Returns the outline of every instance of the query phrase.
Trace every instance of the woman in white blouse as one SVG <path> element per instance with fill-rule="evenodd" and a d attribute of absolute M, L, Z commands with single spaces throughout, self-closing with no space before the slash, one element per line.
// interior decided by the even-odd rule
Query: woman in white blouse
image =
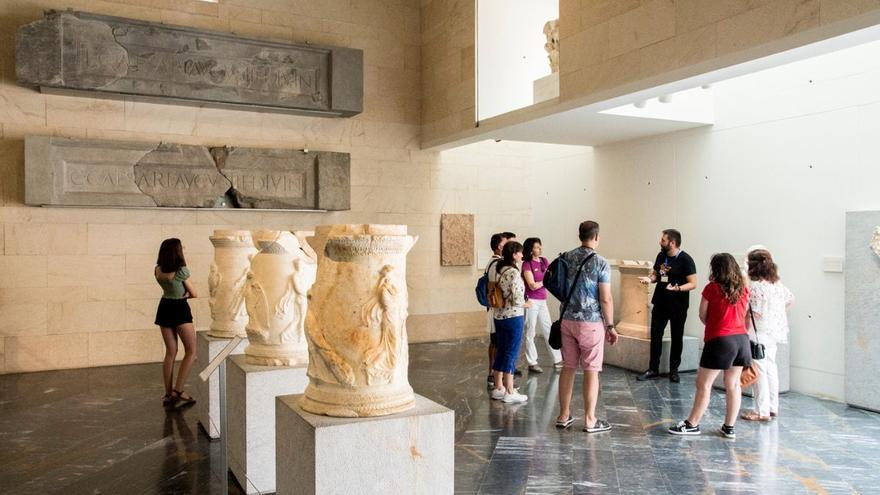
<path fill-rule="evenodd" d="M 748 273 L 750 281 L 750 304 L 756 328 L 750 329 L 750 338 L 764 345 L 766 358 L 752 361 L 758 368 L 759 378 L 754 387 L 754 396 L 755 410 L 746 412 L 740 416 L 744 419 L 754 421 L 768 421 L 778 416 L 779 406 L 779 384 L 776 357 L 778 344 L 787 342 L 789 329 L 786 311 L 794 301 L 794 297 L 790 290 L 782 284 L 779 278 L 777 266 L 773 260 L 770 252 L 765 249 L 757 249 L 749 252 L 747 256 Z"/>

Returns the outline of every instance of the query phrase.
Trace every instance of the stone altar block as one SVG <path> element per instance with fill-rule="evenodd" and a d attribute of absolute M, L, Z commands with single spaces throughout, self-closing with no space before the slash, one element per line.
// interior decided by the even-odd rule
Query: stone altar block
<path fill-rule="evenodd" d="M 610 365 L 637 372 L 643 372 L 648 368 L 650 357 L 650 339 L 644 339 L 620 334 L 620 340 L 613 346 L 606 344 L 604 352 L 604 363 Z M 692 371 L 698 369 L 701 349 L 700 339 L 685 335 L 683 339 L 683 348 L 679 372 Z M 671 339 L 667 337 L 663 339 L 659 373 L 669 373 L 669 354 L 671 346 Z"/>
<path fill-rule="evenodd" d="M 419 395 L 415 395 L 415 407 L 404 412 L 387 416 L 363 418 L 341 418 L 310 414 L 299 407 L 302 394 L 277 397 L 276 404 L 277 494 L 338 494 L 351 495 L 416 493 L 421 494 L 452 494 L 454 486 L 454 412 Z"/>
<path fill-rule="evenodd" d="M 194 398 L 196 399 L 197 419 L 203 430 L 210 439 L 220 439 L 219 372 L 215 372 L 209 377 L 208 381 L 196 380 Z M 208 335 L 208 331 L 198 331 L 197 336 L 197 361 L 202 368 L 218 355 L 221 351 L 230 341 L 229 339 L 212 337 Z M 247 344 L 247 339 L 243 339 L 239 345 L 232 354 L 242 354 Z"/>
<path fill-rule="evenodd" d="M 639 278 L 649 276 L 652 270 L 651 261 L 638 261 L 622 260 L 618 266 L 620 277 L 620 293 L 619 320 L 616 325 L 619 334 L 644 339 L 650 339 L 650 306 L 652 285 L 640 283 Z"/>
<path fill-rule="evenodd" d="M 880 396 L 877 392 L 877 370 L 880 363 L 880 291 L 880 237 L 877 232 L 880 222 L 880 211 L 846 212 L 846 243 L 844 276 L 845 290 L 845 401 L 853 406 L 880 412 Z"/>
<path fill-rule="evenodd" d="M 229 357 L 227 369 L 227 391 L 228 453 L 229 467 L 247 494 L 273 492 L 276 488 L 275 436 L 276 422 L 274 402 L 277 396 L 303 392 L 308 382 L 305 365 L 292 367 L 251 365 L 246 363 L 244 355 Z"/>

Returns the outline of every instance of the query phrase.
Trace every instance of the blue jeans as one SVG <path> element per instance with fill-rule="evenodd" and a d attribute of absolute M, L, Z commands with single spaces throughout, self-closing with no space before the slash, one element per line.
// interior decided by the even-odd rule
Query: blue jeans
<path fill-rule="evenodd" d="M 518 316 L 516 317 L 501 319 L 495 319 L 495 323 L 497 343 L 496 357 L 493 366 L 494 370 L 506 373 L 514 373 L 523 334 L 524 316 Z"/>

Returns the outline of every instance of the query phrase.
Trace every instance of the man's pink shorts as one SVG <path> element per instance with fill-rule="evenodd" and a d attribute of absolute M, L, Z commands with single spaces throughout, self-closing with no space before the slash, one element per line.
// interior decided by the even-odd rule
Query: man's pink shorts
<path fill-rule="evenodd" d="M 604 352 L 605 330 L 603 321 L 591 322 L 585 322 L 562 319 L 561 327 L 562 346 L 561 350 L 564 368 L 577 369 L 579 362 L 585 371 L 602 371 Z"/>

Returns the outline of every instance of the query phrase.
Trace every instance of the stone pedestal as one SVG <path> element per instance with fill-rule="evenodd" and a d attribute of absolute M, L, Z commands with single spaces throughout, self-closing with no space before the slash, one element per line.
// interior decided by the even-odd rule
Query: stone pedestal
<path fill-rule="evenodd" d="M 203 430 L 211 440 L 220 438 L 219 371 L 215 371 L 207 381 L 197 380 L 193 396 L 197 401 L 195 406 L 197 410 L 197 419 Z M 209 336 L 207 331 L 198 331 L 197 336 L 197 357 L 198 369 L 202 369 L 223 350 L 231 340 L 224 338 L 217 338 Z M 248 342 L 245 338 L 233 352 L 233 354 L 242 354 Z"/>
<path fill-rule="evenodd" d="M 617 344 L 613 346 L 606 344 L 604 353 L 604 363 L 610 365 L 638 372 L 643 372 L 648 368 L 650 357 L 650 339 L 644 339 L 622 335 Z M 700 339 L 686 335 L 683 339 L 683 349 L 679 372 L 692 371 L 698 369 L 701 348 Z M 669 373 L 669 354 L 672 340 L 664 337 L 660 362 L 660 373 Z"/>
<path fill-rule="evenodd" d="M 276 396 L 303 392 L 308 382 L 305 365 L 290 367 L 270 367 L 247 364 L 245 356 L 239 355 L 229 358 L 227 366 L 227 391 L 228 453 L 229 467 L 246 494 L 275 492 L 276 481 L 275 464 L 275 411 L 274 402 Z"/>
<path fill-rule="evenodd" d="M 337 494 L 352 495 L 412 493 L 425 494 L 452 494 L 454 486 L 454 412 L 421 396 L 415 395 L 415 407 L 404 412 L 382 417 L 358 418 L 340 418 L 311 414 L 301 409 L 299 405 L 302 394 L 276 398 L 277 494 Z"/>
<path fill-rule="evenodd" d="M 779 388 L 780 394 L 790 391 L 790 344 L 779 344 L 777 350 L 777 356 L 776 360 L 779 374 Z M 713 387 L 720 390 L 725 390 L 723 382 L 723 377 L 720 373 L 719 376 L 714 383 Z M 750 397 L 754 397 L 754 387 L 749 387 L 743 391 L 743 395 Z M 751 409 L 751 404 L 744 404 L 742 410 Z"/>
<path fill-rule="evenodd" d="M 537 103 L 559 97 L 559 72 L 537 79 L 533 81 L 533 103 Z"/>
<path fill-rule="evenodd" d="M 622 335 L 644 339 L 650 339 L 650 305 L 652 285 L 641 283 L 639 278 L 649 276 L 652 270 L 651 263 L 647 261 L 634 261 L 624 260 L 618 266 L 620 277 L 620 303 L 618 313 L 619 320 L 616 325 L 618 332 Z"/>

